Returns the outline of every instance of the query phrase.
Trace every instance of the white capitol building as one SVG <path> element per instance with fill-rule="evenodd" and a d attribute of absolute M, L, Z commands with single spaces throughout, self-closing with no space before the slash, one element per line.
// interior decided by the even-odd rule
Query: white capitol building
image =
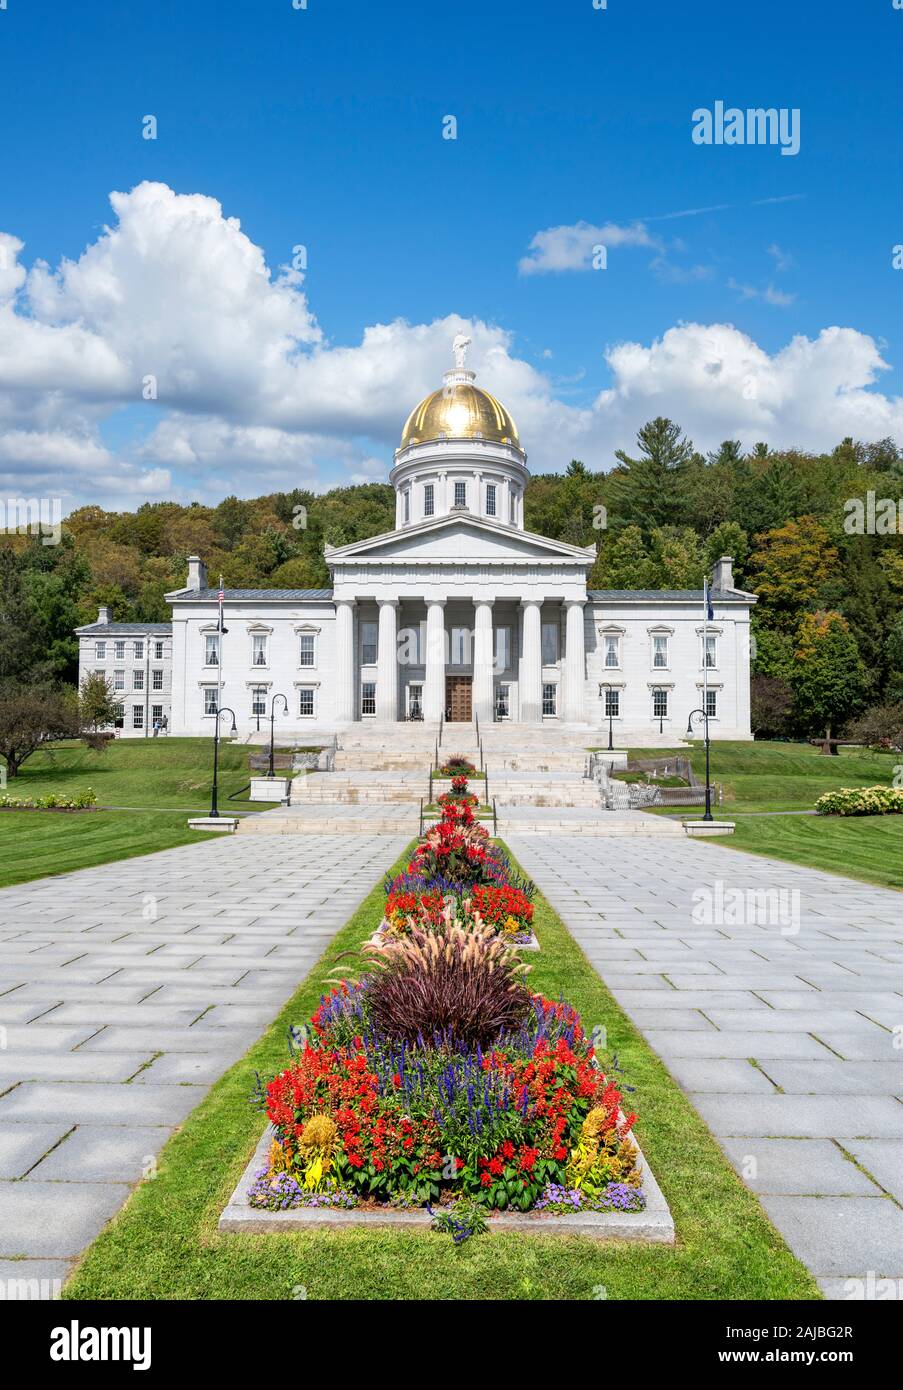
<path fill-rule="evenodd" d="M 171 624 L 116 624 L 102 607 L 96 622 L 80 628 L 80 678 L 101 670 L 113 688 L 122 736 L 149 736 L 164 719 L 169 734 L 211 734 L 218 704 L 234 711 L 239 737 L 255 734 L 278 694 L 278 735 L 329 736 L 356 723 L 389 726 L 408 720 L 540 726 L 613 731 L 617 746 L 673 744 L 685 733 L 689 713 L 707 701 L 712 738 L 750 738 L 750 612 L 756 597 L 734 588 L 730 558 L 717 562 L 711 581 L 712 619 L 704 625 L 703 591 L 594 591 L 586 589 L 597 548 L 576 546 L 524 530 L 525 454 L 513 418 L 464 365 L 466 340 L 457 339 L 456 366 L 445 374 L 443 386 L 416 406 L 405 424 L 389 478 L 397 493 L 394 531 L 324 551 L 333 582 L 331 590 L 224 590 L 225 635 L 219 632 L 219 600 L 200 557 L 190 557 L 187 586 L 166 596 L 173 612 Z"/>

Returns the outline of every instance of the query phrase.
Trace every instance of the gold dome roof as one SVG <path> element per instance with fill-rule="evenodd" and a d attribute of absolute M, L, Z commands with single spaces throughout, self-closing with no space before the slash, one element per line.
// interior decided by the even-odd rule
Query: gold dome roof
<path fill-rule="evenodd" d="M 515 423 L 507 409 L 490 393 L 472 383 L 472 373 L 448 373 L 449 379 L 443 388 L 434 392 L 418 404 L 408 418 L 403 430 L 400 448 L 444 437 L 451 438 L 480 438 L 521 448 Z"/>

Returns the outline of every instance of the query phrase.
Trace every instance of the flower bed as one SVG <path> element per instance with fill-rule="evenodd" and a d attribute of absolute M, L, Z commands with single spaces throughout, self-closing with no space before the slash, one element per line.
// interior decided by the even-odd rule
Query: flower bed
<path fill-rule="evenodd" d="M 451 790 L 438 796 L 437 803 L 440 808 L 455 806 L 472 808 L 479 805 L 479 797 L 469 791 L 468 777 L 462 774 L 451 778 Z"/>
<path fill-rule="evenodd" d="M 458 776 L 471 777 L 477 774 L 475 765 L 467 758 L 462 755 L 451 754 L 437 770 L 437 776 L 454 778 Z"/>
<path fill-rule="evenodd" d="M 96 808 L 97 798 L 94 790 L 89 788 L 73 796 L 65 796 L 53 793 L 33 798 L 17 798 L 6 795 L 0 796 L 0 809 L 11 810 L 90 810 Z"/>
<path fill-rule="evenodd" d="M 836 815 L 847 816 L 903 813 L 903 789 L 884 785 L 862 788 L 844 788 L 824 794 L 816 800 L 815 809 L 819 815 Z"/>

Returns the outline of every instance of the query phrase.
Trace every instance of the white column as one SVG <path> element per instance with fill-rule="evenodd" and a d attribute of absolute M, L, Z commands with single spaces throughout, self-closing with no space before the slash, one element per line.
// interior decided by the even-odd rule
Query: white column
<path fill-rule="evenodd" d="M 397 599 L 379 599 L 377 690 L 377 721 L 382 722 L 397 722 L 398 716 L 397 614 L 399 605 Z"/>
<path fill-rule="evenodd" d="M 565 720 L 569 722 L 585 722 L 585 661 L 584 602 L 568 600 L 566 606 L 565 663 Z"/>
<path fill-rule="evenodd" d="M 355 600 L 351 599 L 336 600 L 336 649 L 335 672 L 335 699 L 334 704 L 336 721 L 344 723 L 353 721 L 355 710 L 354 687 L 354 612 Z"/>
<path fill-rule="evenodd" d="M 494 659 L 493 644 L 492 599 L 480 599 L 475 602 L 474 657 L 474 678 L 473 682 L 474 710 L 480 721 L 487 724 L 492 721 L 494 685 L 493 663 Z"/>
<path fill-rule="evenodd" d="M 445 649 L 444 600 L 429 599 L 427 605 L 424 705 L 424 720 L 437 723 L 445 710 Z"/>
<path fill-rule="evenodd" d="M 542 715 L 541 617 L 541 599 L 526 599 L 521 601 L 523 630 L 520 693 L 520 721 L 526 723 L 541 723 Z"/>

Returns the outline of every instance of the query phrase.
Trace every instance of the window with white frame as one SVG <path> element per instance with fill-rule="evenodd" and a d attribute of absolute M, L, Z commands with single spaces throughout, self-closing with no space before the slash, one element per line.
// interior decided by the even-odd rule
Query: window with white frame
<path fill-rule="evenodd" d="M 114 728 L 124 728 L 124 705 L 121 703 L 115 703 L 113 706 L 113 718 Z"/>
<path fill-rule="evenodd" d="M 497 685 L 496 694 L 496 719 L 503 720 L 510 718 L 510 684 L 506 682 L 501 682 Z"/>
<path fill-rule="evenodd" d="M 144 656 L 144 644 L 143 640 L 136 640 L 134 643 L 134 660 L 143 660 Z"/>
<path fill-rule="evenodd" d="M 557 684 L 553 683 L 544 683 L 542 687 L 542 710 L 543 716 L 557 716 Z"/>
<path fill-rule="evenodd" d="M 486 487 L 486 512 L 487 516 L 495 517 L 497 513 L 496 501 L 497 495 L 497 489 L 495 484 L 489 483 Z"/>
<path fill-rule="evenodd" d="M 454 506 L 457 508 L 466 508 L 467 504 L 467 486 L 466 481 L 456 480 L 454 483 Z"/>
<path fill-rule="evenodd" d="M 409 523 L 410 519 L 410 488 L 404 490 L 403 495 L 403 517 L 404 523 Z"/>
<path fill-rule="evenodd" d="M 161 639 L 154 642 L 154 660 L 162 660 L 164 657 L 164 643 Z"/>
<path fill-rule="evenodd" d="M 163 706 L 160 704 L 156 704 L 151 706 L 151 719 L 152 725 L 157 725 L 161 723 L 163 715 Z"/>
<path fill-rule="evenodd" d="M 114 644 L 114 658 L 117 660 L 123 660 L 125 657 L 125 652 L 126 644 L 124 640 L 117 640 Z"/>
<path fill-rule="evenodd" d="M 616 689 L 606 689 L 604 693 L 605 699 L 605 718 L 616 718 L 620 717 L 620 691 Z"/>
<path fill-rule="evenodd" d="M 267 634 L 259 633 L 252 633 L 252 665 L 256 667 L 267 666 L 268 662 L 267 645 L 268 639 Z"/>
<path fill-rule="evenodd" d="M 251 711 L 252 717 L 266 716 L 266 700 L 267 692 L 265 687 L 255 687 L 252 691 L 252 702 Z"/>
<path fill-rule="evenodd" d="M 219 633 L 209 633 L 205 635 L 205 666 L 219 666 L 220 637 Z"/>
<path fill-rule="evenodd" d="M 652 664 L 654 668 L 661 669 L 666 669 L 668 666 L 668 636 L 664 634 L 652 634 Z"/>
<path fill-rule="evenodd" d="M 500 673 L 509 669 L 511 665 L 511 629 L 506 624 L 495 628 L 494 665 L 496 671 Z"/>
<path fill-rule="evenodd" d="M 373 665 L 377 663 L 378 643 L 378 622 L 368 620 L 361 623 L 361 665 Z"/>
<path fill-rule="evenodd" d="M 549 623 L 543 622 L 541 631 L 542 664 L 546 666 L 555 664 L 558 660 L 559 650 L 559 628 L 557 623 Z"/>
<path fill-rule="evenodd" d="M 517 518 L 517 490 L 511 489 L 509 496 L 509 521 L 512 525 L 516 524 Z"/>
<path fill-rule="evenodd" d="M 204 716 L 211 716 L 216 715 L 218 706 L 217 704 L 218 692 L 216 687 L 212 686 L 204 687 L 203 693 L 204 703 Z"/>
<path fill-rule="evenodd" d="M 620 668 L 620 635 L 606 634 L 604 637 L 604 666 L 607 668 Z"/>
<path fill-rule="evenodd" d="M 162 668 L 156 668 L 152 670 L 152 689 L 156 691 L 162 691 L 164 688 L 164 672 Z"/>
<path fill-rule="evenodd" d="M 299 638 L 299 666 L 304 667 L 316 667 L 316 634 L 312 633 L 300 633 Z"/>
<path fill-rule="evenodd" d="M 423 712 L 423 684 L 417 682 L 408 684 L 407 691 L 407 707 L 409 717 L 413 719 L 421 719 Z"/>
<path fill-rule="evenodd" d="M 425 517 L 433 516 L 435 507 L 435 491 L 433 483 L 427 483 L 424 487 L 424 505 L 423 509 Z"/>
<path fill-rule="evenodd" d="M 713 688 L 708 688 L 705 692 L 705 712 L 709 718 L 713 718 L 717 717 L 717 690 Z"/>
<path fill-rule="evenodd" d="M 136 691 L 142 691 L 145 689 L 144 672 L 142 669 L 134 669 L 132 675 L 132 688 Z"/>
<path fill-rule="evenodd" d="M 703 656 L 704 666 L 708 669 L 713 669 L 717 667 L 717 636 L 714 634 L 705 634 L 703 644 L 704 651 Z"/>
<path fill-rule="evenodd" d="M 121 691 L 125 690 L 125 673 L 124 669 L 116 669 L 113 673 L 113 685 L 114 691 Z"/>
<path fill-rule="evenodd" d="M 96 641 L 95 652 L 96 659 L 102 661 L 106 659 L 106 647 L 107 645 L 105 641 Z"/>
<path fill-rule="evenodd" d="M 314 717 L 315 709 L 315 691 L 313 687 L 299 687 L 299 714 L 301 717 L 310 718 Z"/>
<path fill-rule="evenodd" d="M 361 687 L 361 715 L 364 717 L 376 715 L 376 683 L 373 681 L 363 681 Z"/>
<path fill-rule="evenodd" d="M 668 689 L 654 689 L 652 693 L 653 697 L 653 717 L 659 719 L 668 717 Z"/>
<path fill-rule="evenodd" d="M 144 729 L 144 709 L 142 705 L 135 704 L 132 709 L 132 725 L 133 729 Z"/>

